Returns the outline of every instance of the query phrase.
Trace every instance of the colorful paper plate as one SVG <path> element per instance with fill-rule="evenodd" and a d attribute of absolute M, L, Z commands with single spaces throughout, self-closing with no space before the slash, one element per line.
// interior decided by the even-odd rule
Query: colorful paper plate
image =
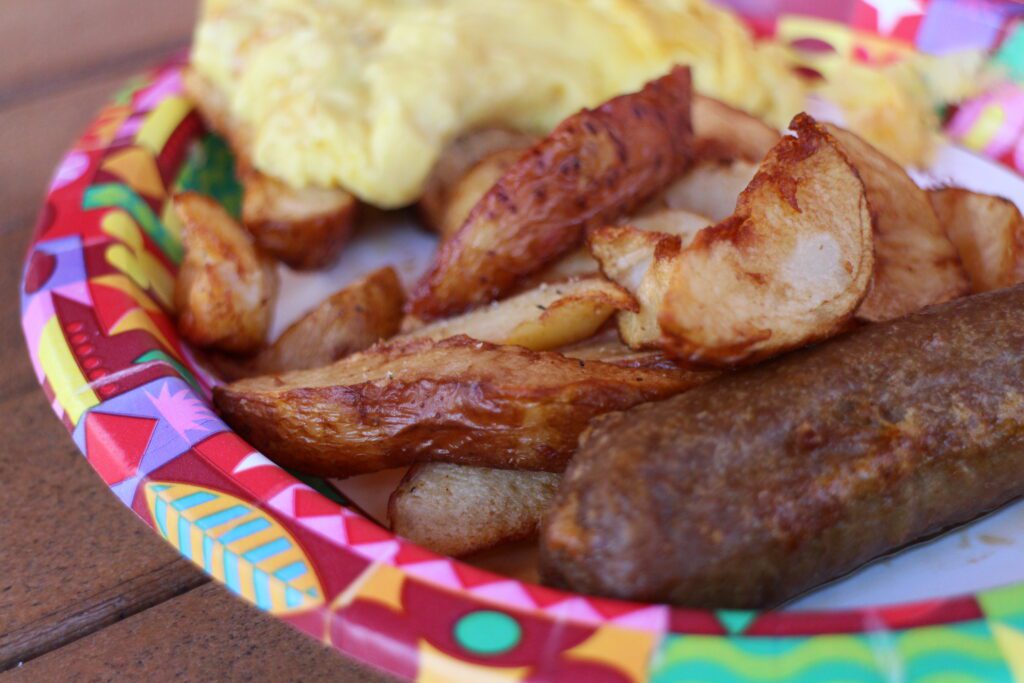
<path fill-rule="evenodd" d="M 208 134 L 181 91 L 181 58 L 132 82 L 99 116 L 62 162 L 54 177 L 25 266 L 20 298 L 30 357 L 44 391 L 88 461 L 116 496 L 185 556 L 246 600 L 351 657 L 419 681 L 563 681 L 1024 680 L 1024 584 L 906 605 L 831 612 L 702 611 L 614 601 L 569 594 L 489 573 L 414 546 L 347 508 L 320 481 L 301 481 L 256 452 L 217 418 L 208 405 L 210 379 L 198 368 L 167 313 L 181 246 L 166 200 L 176 187 L 196 188 L 237 207 L 239 196 L 229 151 Z M 1018 31 L 1013 4 L 929 0 L 759 3 L 733 0 L 761 33 L 827 40 L 843 58 L 881 61 L 915 48 L 939 52 L 958 47 L 994 48 L 1012 78 L 1024 73 L 1024 33 Z M 1024 92 L 1010 79 L 991 94 L 960 107 L 949 126 L 952 137 L 1010 166 L 1024 166 Z"/>

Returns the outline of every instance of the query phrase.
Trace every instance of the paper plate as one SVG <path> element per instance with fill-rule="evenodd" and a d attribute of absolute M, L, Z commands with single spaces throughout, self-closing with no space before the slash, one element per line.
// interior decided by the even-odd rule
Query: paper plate
<path fill-rule="evenodd" d="M 37 377 L 58 415 L 93 468 L 113 493 L 182 554 L 247 601 L 355 658 L 407 678 L 425 681 L 561 681 L 1024 680 L 1024 584 L 987 587 L 995 575 L 1024 581 L 1024 562 L 997 557 L 991 568 L 973 579 L 940 561 L 956 553 L 936 545 L 909 551 L 917 564 L 903 572 L 877 565 L 848 580 L 862 584 L 838 584 L 790 609 L 776 612 L 702 611 L 600 599 L 560 592 L 430 553 L 392 534 L 354 510 L 325 482 L 294 477 L 254 450 L 214 415 L 208 401 L 211 383 L 178 337 L 167 311 L 182 250 L 166 201 L 175 188 L 196 188 L 238 209 L 239 193 L 228 148 L 205 130 L 181 89 L 181 58 L 132 82 L 96 120 L 64 159 L 54 177 L 26 262 L 21 293 L 24 332 Z M 928 0 L 766 3 L 733 0 L 760 33 L 827 41 L 841 57 L 881 63 L 915 48 L 938 53 L 959 47 L 994 48 L 1012 78 L 1024 74 L 1024 39 L 1011 4 Z M 1024 91 L 1010 78 L 996 90 L 960 107 L 950 120 L 949 134 L 977 153 L 950 148 L 941 155 L 937 179 L 968 177 L 976 187 L 1024 201 L 1024 181 L 1008 168 L 1024 168 Z M 349 269 L 369 268 L 422 236 L 399 229 L 362 242 L 345 256 Z M 981 524 L 1010 524 L 1010 538 L 980 533 L 1024 546 L 1024 514 L 1014 507 Z M 943 576 L 940 593 L 921 600 L 916 581 L 895 581 L 932 568 Z M 324 285 L 299 278 L 284 286 L 291 294 Z M 865 598 L 887 605 L 864 607 Z"/>

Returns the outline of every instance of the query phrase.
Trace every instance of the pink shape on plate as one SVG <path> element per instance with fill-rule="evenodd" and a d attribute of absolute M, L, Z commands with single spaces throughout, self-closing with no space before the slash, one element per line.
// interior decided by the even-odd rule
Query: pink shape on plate
<path fill-rule="evenodd" d="M 294 499 L 296 490 L 306 488 L 304 484 L 296 483 L 280 491 L 267 501 L 268 506 L 277 511 L 291 518 L 295 518 L 295 508 Z"/>
<path fill-rule="evenodd" d="M 68 185 L 81 177 L 89 167 L 89 157 L 86 153 L 76 151 L 70 153 L 64 157 L 54 174 L 49 190 L 52 192 Z"/>
<path fill-rule="evenodd" d="M 264 466 L 273 467 L 274 463 L 261 453 L 254 451 L 246 456 L 237 464 L 233 470 L 233 474 L 237 474 L 244 471 Z"/>
<path fill-rule="evenodd" d="M 430 561 L 406 565 L 402 568 L 409 574 L 416 576 L 432 583 L 457 590 L 462 588 L 461 582 L 452 568 L 450 561 L 446 559 L 439 559 Z"/>
<path fill-rule="evenodd" d="M 158 78 L 155 82 L 140 93 L 136 95 L 136 111 L 148 111 L 153 109 L 169 97 L 181 94 L 183 90 L 182 73 L 180 69 L 170 69 Z"/>
<path fill-rule="evenodd" d="M 359 555 L 373 561 L 390 562 L 399 551 L 399 542 L 395 540 L 377 542 L 373 543 L 348 545 L 346 539 L 340 542 L 341 545 L 347 545 L 353 551 Z"/>
<path fill-rule="evenodd" d="M 652 605 L 618 616 L 610 621 L 615 624 L 623 627 L 657 633 L 664 633 L 668 631 L 669 615 L 669 609 L 663 605 Z"/>
<path fill-rule="evenodd" d="M 297 521 L 304 527 L 322 537 L 339 545 L 347 545 L 348 539 L 343 516 L 339 514 L 326 515 L 297 518 Z"/>
<path fill-rule="evenodd" d="M 574 597 L 552 605 L 543 610 L 548 614 L 564 620 L 593 625 L 601 625 L 608 621 L 597 612 L 586 598 L 580 597 Z"/>
<path fill-rule="evenodd" d="M 473 595 L 500 605 L 531 610 L 536 609 L 536 603 L 525 590 L 520 582 L 513 580 L 507 580 L 477 587 L 470 590 Z"/>

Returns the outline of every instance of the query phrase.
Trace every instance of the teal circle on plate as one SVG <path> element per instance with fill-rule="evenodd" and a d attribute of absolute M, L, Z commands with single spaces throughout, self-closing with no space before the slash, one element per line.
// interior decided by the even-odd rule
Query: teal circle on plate
<path fill-rule="evenodd" d="M 467 614 L 458 620 L 454 629 L 454 636 L 457 643 L 470 652 L 479 655 L 499 655 L 512 649 L 521 641 L 522 629 L 515 619 L 502 612 L 483 610 Z"/>

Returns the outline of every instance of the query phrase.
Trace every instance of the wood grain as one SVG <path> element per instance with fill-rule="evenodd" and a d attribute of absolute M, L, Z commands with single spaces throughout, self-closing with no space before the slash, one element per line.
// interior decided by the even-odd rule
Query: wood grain
<path fill-rule="evenodd" d="M 0 675 L 0 683 L 67 680 L 82 681 L 131 680 L 217 681 L 359 681 L 384 683 L 393 679 L 346 660 L 336 653 L 279 621 L 266 617 L 231 596 L 218 585 L 210 584 L 196 589 L 27 663 L 22 667 Z"/>
<path fill-rule="evenodd" d="M 186 45 L 194 23 L 198 0 L 6 0 L 3 6 L 3 19 L 0 23 L 0 42 L 4 47 L 4 56 L 0 63 L 0 106 L 12 101 L 37 97 L 115 69 L 144 63 L 175 48 Z"/>

